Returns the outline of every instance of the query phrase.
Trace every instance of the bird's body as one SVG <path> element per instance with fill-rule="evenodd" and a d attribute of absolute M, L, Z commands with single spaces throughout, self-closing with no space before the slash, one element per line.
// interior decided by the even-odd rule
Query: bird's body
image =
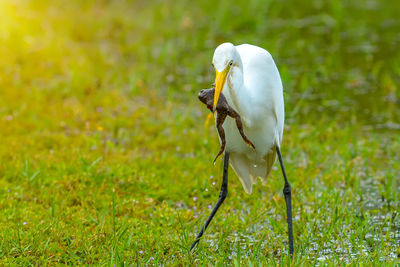
<path fill-rule="evenodd" d="M 285 198 L 287 215 L 289 250 L 290 256 L 294 253 L 292 218 L 291 195 L 291 188 L 287 178 L 280 149 L 282 140 L 284 120 L 284 108 L 282 82 L 277 68 L 270 54 L 265 50 L 259 47 L 247 44 L 236 46 L 230 43 L 224 43 L 216 48 L 213 58 L 213 63 L 216 73 L 213 107 L 214 113 L 220 96 L 223 90 L 227 102 L 239 115 L 243 124 L 243 130 L 255 146 L 255 150 L 247 145 L 243 140 L 232 118 L 227 118 L 222 125 L 225 133 L 226 146 L 224 158 L 224 165 L 221 189 L 218 201 L 191 247 L 192 250 L 199 241 L 212 219 L 227 196 L 228 189 L 228 171 L 229 161 L 241 181 L 246 192 L 250 194 L 258 176 L 265 181 L 271 170 L 277 154 L 285 183 L 283 191 Z"/>
<path fill-rule="evenodd" d="M 252 193 L 252 186 L 256 181 L 258 176 L 265 182 L 268 175 L 276 158 L 275 146 L 280 146 L 282 138 L 284 121 L 284 110 L 282 84 L 278 70 L 271 55 L 265 50 L 256 46 L 246 44 L 235 46 L 229 43 L 225 43 L 218 47 L 215 52 L 213 61 L 219 60 L 220 55 L 226 55 L 226 53 L 232 53 L 236 59 L 237 64 L 233 65 L 227 78 L 223 88 L 224 94 L 229 104 L 238 112 L 242 119 L 245 133 L 254 144 L 257 150 L 254 150 L 245 143 L 237 130 L 235 120 L 231 118 L 227 118 L 223 125 L 226 135 L 226 148 L 230 153 L 230 162 L 247 193 Z M 216 69 L 218 63 L 214 62 Z"/>

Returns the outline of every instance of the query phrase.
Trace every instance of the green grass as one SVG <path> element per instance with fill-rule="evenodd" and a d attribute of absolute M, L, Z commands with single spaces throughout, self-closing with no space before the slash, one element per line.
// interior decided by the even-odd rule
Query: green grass
<path fill-rule="evenodd" d="M 197 91 L 210 86 L 214 78 L 210 60 L 215 47 L 222 42 L 251 43 L 267 48 L 274 57 L 282 76 L 285 90 L 286 122 L 282 151 L 293 192 L 295 251 L 293 265 L 397 265 L 400 257 L 400 172 L 400 98 L 398 85 L 400 81 L 400 5 L 395 1 L 258 1 L 250 0 L 233 3 L 227 0 L 196 3 L 189 1 L 46 1 L 2 0 L 0 7 L 0 265 L 53 265 L 57 264 L 148 265 L 285 265 L 291 261 L 287 256 L 285 201 L 282 194 L 283 180 L 277 164 L 266 186 L 257 184 L 252 195 L 246 195 L 239 181 L 230 169 L 228 197 L 208 229 L 196 253 L 192 255 L 188 249 L 217 199 L 221 182 L 222 162 L 211 165 L 219 146 L 214 127 L 204 128 L 207 111 L 197 99 Z"/>

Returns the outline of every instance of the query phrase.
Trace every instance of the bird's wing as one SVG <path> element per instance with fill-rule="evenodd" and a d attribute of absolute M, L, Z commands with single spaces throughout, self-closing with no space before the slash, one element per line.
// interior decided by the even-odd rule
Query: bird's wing
<path fill-rule="evenodd" d="M 276 118 L 276 123 L 275 127 L 276 131 L 276 144 L 280 145 L 282 139 L 284 120 L 284 113 L 283 90 L 280 75 L 275 63 L 270 53 L 264 49 L 253 45 L 243 44 L 244 45 L 235 46 L 241 58 L 243 66 L 243 78 L 246 89 L 250 95 L 251 103 L 249 103 L 251 110 L 246 115 L 248 120 L 253 120 L 256 125 L 264 122 L 258 121 L 264 117 L 259 114 L 263 114 L 266 116 L 272 116 Z"/>

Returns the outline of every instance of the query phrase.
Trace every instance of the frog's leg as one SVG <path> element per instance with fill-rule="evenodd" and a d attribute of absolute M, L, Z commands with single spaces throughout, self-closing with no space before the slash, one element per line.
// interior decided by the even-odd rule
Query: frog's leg
<path fill-rule="evenodd" d="M 219 156 L 224 152 L 226 143 L 225 137 L 225 133 L 222 125 L 225 120 L 227 115 L 224 111 L 224 113 L 221 113 L 217 111 L 217 125 L 216 125 L 219 135 L 221 142 L 221 146 L 219 151 L 213 162 L 215 164 L 216 161 Z"/>
<path fill-rule="evenodd" d="M 236 111 L 231 108 L 230 107 L 228 114 L 231 117 L 235 119 L 237 127 L 239 131 L 239 132 L 246 144 L 250 146 L 254 149 L 256 149 L 255 148 L 254 144 L 250 141 L 244 133 L 243 126 L 240 116 Z"/>

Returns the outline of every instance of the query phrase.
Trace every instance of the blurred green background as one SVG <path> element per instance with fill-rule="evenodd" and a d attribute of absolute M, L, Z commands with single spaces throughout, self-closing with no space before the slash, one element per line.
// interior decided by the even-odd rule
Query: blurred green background
<path fill-rule="evenodd" d="M 294 264 L 347 264 L 396 262 L 400 256 L 399 182 L 400 156 L 400 52 L 400 1 L 254 1 L 95 1 L 1 0 L 0 8 L 0 264 L 88 264 L 111 265 L 137 264 L 198 265 L 285 264 L 287 259 L 285 202 L 282 195 L 283 181 L 279 170 L 275 168 L 266 186 L 255 185 L 253 195 L 246 195 L 234 173 L 230 172 L 228 197 L 204 237 L 196 254 L 190 254 L 188 249 L 218 196 L 222 163 L 211 165 L 219 146 L 214 127 L 204 128 L 207 110 L 197 99 L 197 92 L 212 85 L 215 75 L 211 63 L 213 51 L 221 42 L 248 43 L 263 47 L 273 55 L 282 76 L 284 87 L 286 122 L 282 151 L 293 190 L 295 245 Z"/>

